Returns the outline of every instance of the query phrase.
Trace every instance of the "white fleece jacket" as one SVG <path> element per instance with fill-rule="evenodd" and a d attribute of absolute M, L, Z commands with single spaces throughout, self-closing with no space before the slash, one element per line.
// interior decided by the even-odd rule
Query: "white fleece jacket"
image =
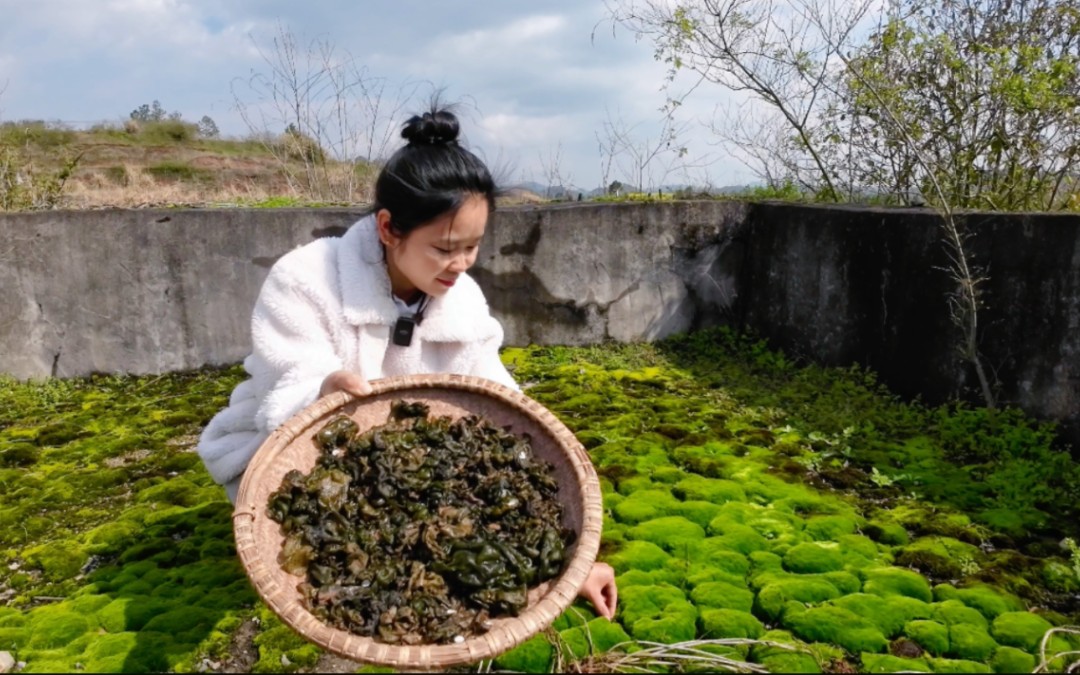
<path fill-rule="evenodd" d="M 390 284 L 373 216 L 358 221 L 342 237 L 320 239 L 291 251 L 274 264 L 259 294 L 252 317 L 252 352 L 243 363 L 250 377 L 233 389 L 228 406 L 213 418 L 203 432 L 197 450 L 215 481 L 229 486 L 230 498 L 234 498 L 239 479 L 257 449 L 274 429 L 317 399 L 322 380 L 334 370 L 350 370 L 372 381 L 388 375 L 454 373 L 480 376 L 519 389 L 499 358 L 503 332 L 475 281 L 463 274 L 445 295 L 432 298 L 407 350 L 390 344 L 390 332 L 399 315 L 391 295 Z M 399 351 L 386 359 L 388 348 Z"/>

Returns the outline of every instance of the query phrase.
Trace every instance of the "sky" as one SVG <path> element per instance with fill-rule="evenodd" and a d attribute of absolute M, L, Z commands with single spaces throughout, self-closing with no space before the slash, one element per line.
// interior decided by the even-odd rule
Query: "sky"
<path fill-rule="evenodd" d="M 396 136 L 409 111 L 422 110 L 434 90 L 458 106 L 464 143 L 487 160 L 504 182 L 557 182 L 589 191 L 605 181 L 635 182 L 625 152 L 605 171 L 599 146 L 608 124 L 624 129 L 640 148 L 660 137 L 666 66 L 654 60 L 652 44 L 613 24 L 604 0 L 440 0 L 63 0 L 0 0 L 0 121 L 35 119 L 63 122 L 78 128 L 101 122 L 121 123 L 135 109 L 154 100 L 192 122 L 210 115 L 224 136 L 243 137 L 255 132 L 281 132 L 286 119 L 261 82 L 275 81 L 270 64 L 279 55 L 282 35 L 293 39 L 298 73 L 325 72 L 320 47 L 339 72 L 361 73 L 369 84 L 381 86 L 381 96 L 360 96 L 356 87 L 331 86 L 311 95 L 313 118 L 333 123 L 337 90 L 342 90 L 347 127 L 358 134 L 374 118 L 376 127 L 391 131 L 390 141 L 370 144 L 392 152 L 402 141 Z M 695 167 L 665 174 L 663 157 L 649 164 L 655 184 L 736 185 L 754 181 L 747 169 L 717 145 L 706 127 L 716 107 L 731 100 L 726 90 L 701 86 L 679 111 L 679 147 L 687 147 L 686 162 Z M 366 156 L 371 147 L 361 142 L 351 144 L 346 154 Z M 381 102 L 380 115 L 365 113 L 360 101 Z"/>

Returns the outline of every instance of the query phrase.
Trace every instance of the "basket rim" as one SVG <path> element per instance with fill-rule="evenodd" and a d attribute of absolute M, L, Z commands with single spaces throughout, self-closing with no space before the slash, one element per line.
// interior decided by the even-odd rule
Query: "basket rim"
<path fill-rule="evenodd" d="M 597 474 L 585 450 L 571 431 L 548 409 L 525 394 L 488 379 L 470 375 L 438 374 L 398 376 L 371 381 L 371 396 L 409 390 L 451 390 L 492 397 L 546 429 L 564 456 L 582 488 L 574 499 L 580 500 L 582 523 L 572 555 L 561 575 L 550 584 L 541 597 L 516 617 L 500 619 L 490 631 L 455 644 L 391 645 L 329 626 L 316 619 L 299 600 L 299 596 L 274 582 L 269 571 L 277 565 L 276 556 L 268 562 L 255 536 L 257 519 L 266 519 L 265 504 L 257 504 L 250 494 L 274 460 L 299 436 L 309 431 L 318 420 L 350 403 L 367 399 L 339 391 L 317 400 L 278 427 L 257 450 L 241 480 L 232 518 L 237 551 L 247 575 L 260 597 L 281 620 L 306 639 L 331 652 L 356 661 L 399 667 L 426 669 L 471 663 L 494 657 L 528 639 L 554 622 L 573 602 L 590 571 L 598 553 L 602 523 L 601 491 Z"/>

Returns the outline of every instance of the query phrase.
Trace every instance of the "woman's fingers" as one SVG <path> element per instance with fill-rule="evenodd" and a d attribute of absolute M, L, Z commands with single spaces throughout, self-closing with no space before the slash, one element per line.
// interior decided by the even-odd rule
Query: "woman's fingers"
<path fill-rule="evenodd" d="M 581 590 L 581 594 L 592 603 L 598 614 L 610 620 L 614 618 L 617 601 L 617 590 L 613 568 L 605 563 L 595 563 L 586 581 Z"/>
<path fill-rule="evenodd" d="M 325 379 L 320 388 L 320 398 L 340 390 L 356 397 L 369 395 L 373 390 L 369 382 L 359 374 L 343 370 L 331 372 Z"/>

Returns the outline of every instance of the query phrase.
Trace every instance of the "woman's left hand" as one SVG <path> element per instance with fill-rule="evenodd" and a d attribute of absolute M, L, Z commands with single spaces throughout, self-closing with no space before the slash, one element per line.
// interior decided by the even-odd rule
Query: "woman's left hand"
<path fill-rule="evenodd" d="M 591 602 L 599 615 L 610 620 L 614 617 L 617 604 L 617 590 L 614 569 L 606 563 L 596 562 L 590 572 L 579 593 L 583 597 Z"/>

